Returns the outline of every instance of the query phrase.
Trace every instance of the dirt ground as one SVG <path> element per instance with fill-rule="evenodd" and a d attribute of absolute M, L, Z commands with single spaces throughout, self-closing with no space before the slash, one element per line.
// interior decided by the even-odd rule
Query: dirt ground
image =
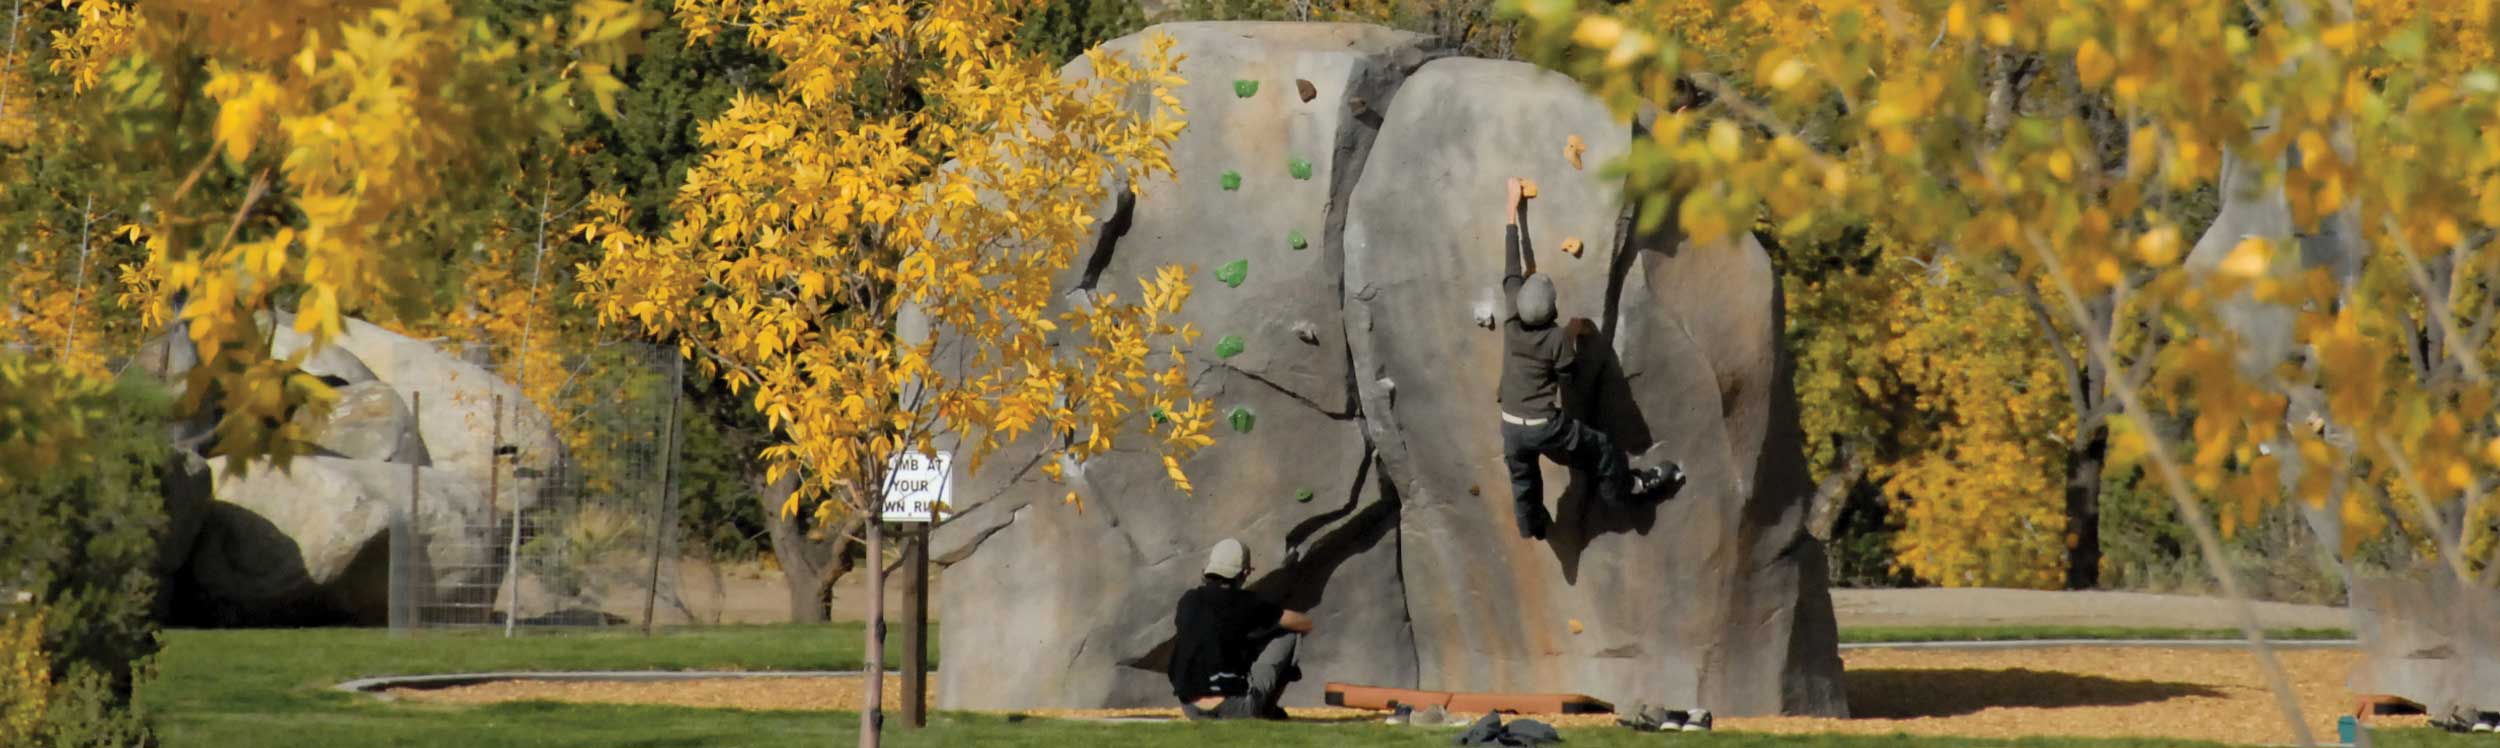
<path fill-rule="evenodd" d="M 2060 648 L 2032 650 L 1962 651 L 1879 649 L 1844 652 L 1853 719 L 1733 718 L 1718 720 L 1719 729 L 1751 732 L 1894 734 L 1983 737 L 2036 736 L 2126 736 L 2282 744 L 2293 741 L 2252 654 L 2234 649 L 2118 648 Z M 567 683 L 505 682 L 436 690 L 395 689 L 393 697 L 427 703 L 479 703 L 518 700 L 601 703 L 664 704 L 714 708 L 792 710 L 857 708 L 861 697 L 860 678 L 719 679 L 652 683 Z M 2342 684 L 2359 655 L 2346 650 L 2298 650 L 2278 652 L 2315 736 L 2333 739 L 2335 717 L 2350 712 L 2354 703 Z M 1178 716 L 1175 709 L 1036 711 L 1037 716 L 1088 718 Z M 1379 713 L 1339 709 L 1295 710 L 1298 721 L 1378 720 Z M 1546 718 L 1564 728 L 1613 728 L 1611 715 Z M 2374 725 L 2419 726 L 2421 717 L 2379 717 Z M 887 699 L 895 699 L 899 681 L 888 678 Z"/>
<path fill-rule="evenodd" d="M 2232 604 L 2227 599 L 2115 591 L 2077 592 L 1980 588 L 1842 589 L 1832 591 L 1836 615 L 1842 628 L 1892 626 L 1982 626 L 2005 625 L 2106 626 L 2149 628 L 2234 628 L 2238 624 Z M 2267 628 L 2349 628 L 2352 623 L 2345 608 L 2261 602 L 2255 604 L 2261 625 Z"/>

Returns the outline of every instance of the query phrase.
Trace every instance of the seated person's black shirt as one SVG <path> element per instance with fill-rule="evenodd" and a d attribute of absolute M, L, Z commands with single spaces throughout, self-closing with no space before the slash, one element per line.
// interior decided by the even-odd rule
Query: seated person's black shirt
<path fill-rule="evenodd" d="M 1210 696 L 1240 696 L 1248 693 L 1248 674 L 1266 639 L 1275 634 L 1283 608 L 1238 587 L 1209 583 L 1186 592 L 1178 603 L 1175 621 L 1177 631 L 1168 670 L 1175 696 L 1184 703 Z"/>

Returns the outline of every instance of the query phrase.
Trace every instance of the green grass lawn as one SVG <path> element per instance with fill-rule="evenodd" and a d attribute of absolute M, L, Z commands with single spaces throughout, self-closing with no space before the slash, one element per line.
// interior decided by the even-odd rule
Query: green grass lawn
<path fill-rule="evenodd" d="M 812 712 L 745 712 L 658 707 L 589 706 L 531 703 L 471 707 L 393 703 L 331 690 L 337 682 L 363 676 L 505 670 L 679 669 L 850 669 L 860 667 L 860 626 L 726 626 L 676 630 L 649 639 L 625 633 L 536 634 L 508 641 L 482 631 L 393 640 L 381 630 L 330 629 L 168 632 L 157 679 L 141 695 L 168 748 L 243 748 L 249 746 L 437 746 L 471 748 L 599 746 L 775 746 L 847 744 L 856 733 L 856 714 Z M 1027 746 L 1087 748 L 1106 746 L 1446 746 L 1453 732 L 1369 724 L 1187 724 L 1113 725 L 941 713 L 926 731 L 889 729 L 889 744 L 899 746 Z M 1781 737 L 1732 733 L 1663 736 L 1612 729 L 1567 730 L 1567 746 L 1624 746 L 1699 743 L 1736 748 L 1766 746 L 1841 748 L 2032 746 L 2043 748 L 2108 748 L 2182 745 L 2168 742 L 2043 739 L 2011 742 L 1899 737 Z M 2488 746 L 2494 742 L 2419 731 L 2380 733 L 2382 746 Z"/>

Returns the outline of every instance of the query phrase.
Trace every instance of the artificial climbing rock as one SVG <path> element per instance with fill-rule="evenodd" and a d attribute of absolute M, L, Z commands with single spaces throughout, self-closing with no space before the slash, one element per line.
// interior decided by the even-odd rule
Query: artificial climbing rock
<path fill-rule="evenodd" d="M 940 645 L 952 653 L 945 709 L 1167 705 L 1172 602 L 1193 584 L 1210 545 L 1233 536 L 1252 549 L 1253 589 L 1319 618 L 1301 653 L 1304 669 L 1337 680 L 1445 690 L 1583 691 L 1614 701 L 1705 703 L 1721 713 L 1840 713 L 1837 653 L 1819 546 L 1801 533 L 1806 487 L 1778 327 L 1777 280 L 1758 244 L 1681 248 L 1614 236 L 1621 205 L 1612 183 L 1553 157 L 1552 144 L 1581 133 L 1591 160 L 1621 156 L 1632 131 L 1566 78 L 1520 64 L 1441 58 L 1425 38 L 1361 25 L 1229 23 L 1168 25 L 1190 85 L 1174 89 L 1192 119 L 1170 150 L 1177 178 L 1142 181 L 1128 227 L 1061 283 L 1121 282 L 1173 264 L 1201 267 L 1261 257 L 1260 283 L 1195 294 L 1179 317 L 1209 335 L 1304 344 L 1251 346 L 1226 357 L 1191 355 L 1196 394 L 1247 420 L 1181 465 L 1195 489 L 1183 496 L 1148 449 L 1122 450 L 1064 469 L 1063 486 L 1026 467 L 1052 457 L 1044 434 L 1021 439 L 958 480 L 959 519 L 936 530 L 934 557 L 951 572 L 938 605 L 951 614 Z M 1467 324 L 1469 309 L 1499 280 L 1501 223 L 1492 207 L 1507 176 L 1528 176 L 1553 195 L 1529 208 L 1537 237 L 1581 236 L 1601 249 L 1632 245 L 1619 294 L 1610 294 L 1605 262 L 1550 263 L 1570 315 L 1608 320 L 1613 345 L 1591 359 L 1598 392 L 1622 412 L 1603 424 L 1622 439 L 1685 462 L 1693 483 L 1663 509 L 1619 514 L 1588 508 L 1567 471 L 1547 472 L 1560 520 L 1552 543 L 1521 541 L 1511 529 L 1491 404 L 1499 338 Z M 1223 80 L 1311 80 L 1315 97 L 1236 97 Z M 1252 168 L 1263 190 L 1257 201 L 1192 187 L 1228 168 Z M 1312 180 L 1278 179 L 1273 166 L 1301 154 L 1315 158 Z M 1310 251 L 1273 253 L 1277 235 L 1306 231 Z M 1058 505 L 1071 489 L 1084 497 L 1083 513 Z M 1294 689 L 1287 705 L 1316 703 L 1318 693 Z M 1135 37 L 1107 44 L 1116 53 L 1140 48 Z"/>
<path fill-rule="evenodd" d="M 1364 683 L 1413 685 L 1415 648 L 1397 601 L 1403 596 L 1395 547 L 1396 503 L 1382 492 L 1354 412 L 1342 318 L 1342 251 L 1331 241 L 1376 129 L 1362 122 L 1351 99 L 1390 103 L 1403 74 L 1438 52 L 1424 36 L 1371 26 L 1273 23 L 1166 24 L 1185 84 L 1171 88 L 1190 120 L 1168 151 L 1175 173 L 1139 181 L 1125 230 L 1106 243 L 1094 238 L 1058 287 L 1072 290 L 1093 276 L 1103 289 L 1134 289 L 1134 279 L 1175 264 L 1211 270 L 1237 258 L 1255 258 L 1259 282 L 1217 288 L 1209 275 L 1173 320 L 1203 333 L 1188 374 L 1199 395 L 1214 404 L 1218 445 L 1182 462 L 1194 491 L 1181 494 L 1150 450 L 1130 446 L 1077 466 L 1066 486 L 1024 466 L 1047 456 L 1046 434 L 1008 444 L 977 472 L 958 460 L 957 519 L 935 530 L 933 560 L 949 569 L 935 606 L 952 614 L 939 646 L 959 653 L 937 698 L 944 709 L 1168 705 L 1171 687 L 1161 669 L 1171 635 L 1172 601 L 1198 582 L 1208 547 L 1228 536 L 1244 542 L 1257 568 L 1250 587 L 1313 615 L 1319 627 L 1300 649 L 1312 672 Z M 1312 82 L 1316 96 L 1236 96 L 1227 83 L 1236 79 Z M 1238 169 L 1259 187 L 1257 199 L 1205 188 L 1227 169 Z M 1208 343 L 1224 334 L 1261 342 L 1227 359 L 1208 355 Z M 1222 421 L 1233 406 L 1257 413 L 1255 431 L 1235 434 Z M 1282 168 L 1297 155 L 1315 161 L 1313 180 L 1292 180 Z M 1146 38 L 1141 34 L 1105 44 L 1113 54 L 1136 55 Z M 1290 228 L 1306 232 L 1307 251 L 1275 251 Z M 1319 688 L 1289 690 L 1287 706 L 1319 704 Z M 1308 322 L 1315 342 L 1274 344 L 1298 339 L 1294 326 Z M 1103 227 L 1119 206 L 1107 199 L 1094 216 Z M 1083 497 L 1082 513 L 1060 503 L 1071 489 Z M 1084 78 L 1090 63 L 1080 58 L 1064 73 Z M 1302 487 L 1314 491 L 1311 502 L 1287 501 Z M 1301 560 L 1287 564 L 1282 550 L 1298 546 Z"/>
<path fill-rule="evenodd" d="M 1504 219 L 1494 207 L 1507 177 L 1524 177 L 1549 194 L 1525 210 L 1533 237 L 1607 237 L 1591 243 L 1613 247 L 1622 205 L 1617 184 L 1518 143 L 1558 143 L 1583 134 L 1588 158 L 1603 162 L 1627 151 L 1633 130 L 1566 76 L 1521 63 L 1454 58 L 1427 63 L 1402 86 L 1353 195 L 1344 237 L 1347 329 L 1365 425 L 1400 501 L 1400 556 L 1425 688 L 1587 692 L 1606 700 L 1706 704 L 1722 714 L 1844 714 L 1837 644 L 1821 548 L 1803 530 L 1810 494 L 1781 329 L 1777 274 L 1752 238 L 1712 247 L 1677 246 L 1671 220 L 1655 235 L 1624 237 L 1634 256 L 1621 263 L 1538 263 L 1556 284 L 1561 315 L 1609 322 L 1609 345 L 1585 353 L 1585 376 L 1566 403 L 1643 460 L 1676 459 L 1690 481 L 1673 499 L 1654 509 L 1625 510 L 1594 503 L 1584 477 L 1548 464 L 1543 478 L 1557 522 L 1548 542 L 1518 540 L 1490 402 L 1502 353 L 1499 338 L 1463 322 L 1501 276 Z M 1576 616 L 1587 629 L 1580 637 L 1557 637 Z M 1495 603 L 1511 615 L 1477 615 Z M 1678 592 L 1653 593 L 1667 579 Z"/>

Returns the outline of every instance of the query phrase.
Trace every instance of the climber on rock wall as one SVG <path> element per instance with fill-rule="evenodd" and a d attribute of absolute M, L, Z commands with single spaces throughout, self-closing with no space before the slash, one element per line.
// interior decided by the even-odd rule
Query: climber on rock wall
<path fill-rule="evenodd" d="M 1628 455 L 1606 434 L 1562 412 L 1561 383 L 1578 362 L 1578 350 L 1595 336 L 1595 326 L 1586 318 L 1574 318 L 1558 328 L 1556 291 L 1551 277 L 1537 273 L 1525 223 L 1526 183 L 1517 177 L 1507 180 L 1504 207 L 1507 218 L 1501 320 L 1504 350 L 1498 388 L 1504 456 L 1513 489 L 1518 530 L 1523 538 L 1543 539 L 1553 518 L 1545 506 L 1538 457 L 1596 474 L 1600 499 L 1620 505 L 1660 495 L 1664 489 L 1683 482 L 1682 468 L 1672 463 L 1647 469 L 1632 469 Z"/>
<path fill-rule="evenodd" d="M 1176 632 L 1168 674 L 1185 716 L 1192 720 L 1231 719 L 1286 719 L 1278 704 L 1284 688 L 1300 678 L 1296 652 L 1302 635 L 1312 632 L 1313 622 L 1307 615 L 1267 601 L 1242 586 L 1252 568 L 1244 544 L 1227 537 L 1211 549 L 1201 585 L 1183 594 L 1176 607 Z"/>

